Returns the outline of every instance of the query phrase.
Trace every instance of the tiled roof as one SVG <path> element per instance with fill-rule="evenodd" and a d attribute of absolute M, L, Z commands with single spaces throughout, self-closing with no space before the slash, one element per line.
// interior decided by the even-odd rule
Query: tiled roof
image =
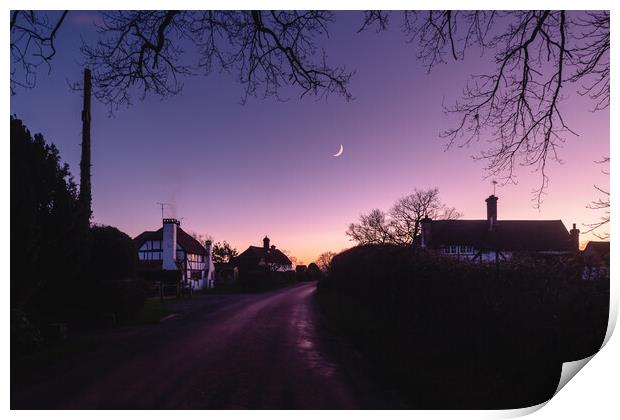
<path fill-rule="evenodd" d="M 257 267 L 262 258 L 267 263 L 274 264 L 278 264 L 283 266 L 292 265 L 292 263 L 286 255 L 276 248 L 269 248 L 250 246 L 248 249 L 233 259 L 231 262 L 235 265 L 243 267 Z"/>
<path fill-rule="evenodd" d="M 491 232 L 487 220 L 440 220 L 431 222 L 431 237 L 428 245 L 435 248 L 448 245 L 469 245 L 481 250 L 528 251 L 535 252 L 554 251 L 567 252 L 572 250 L 570 235 L 561 220 L 498 220 Z"/>
<path fill-rule="evenodd" d="M 177 227 L 177 243 L 186 252 L 190 254 L 203 255 L 205 254 L 205 248 L 194 238 L 179 227 Z M 134 238 L 134 242 L 139 249 L 146 241 L 153 240 L 162 240 L 163 234 L 163 227 L 156 231 L 146 231 Z"/>
<path fill-rule="evenodd" d="M 597 256 L 609 258 L 610 252 L 610 242 L 606 241 L 590 241 L 586 246 L 583 252 L 587 255 L 597 255 Z"/>

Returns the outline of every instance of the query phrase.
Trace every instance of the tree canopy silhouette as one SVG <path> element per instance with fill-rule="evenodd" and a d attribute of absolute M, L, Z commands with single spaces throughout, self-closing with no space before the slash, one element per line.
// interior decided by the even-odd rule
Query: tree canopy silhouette
<path fill-rule="evenodd" d="M 88 226 L 80 223 L 82 210 L 79 204 L 77 190 L 70 173 L 68 165 L 61 162 L 58 150 L 53 144 L 48 144 L 40 133 L 32 136 L 21 120 L 11 116 L 10 123 L 11 177 L 11 232 L 10 236 L 11 254 L 11 305 L 18 308 L 29 305 L 38 292 L 48 286 L 58 290 L 76 280 L 88 262 L 89 237 Z"/>
<path fill-rule="evenodd" d="M 245 89 L 244 100 L 250 95 L 278 96 L 283 85 L 291 85 L 299 89 L 302 97 L 308 94 L 323 96 L 336 93 L 350 100 L 351 96 L 347 88 L 351 74 L 342 67 L 328 66 L 324 51 L 318 47 L 317 38 L 327 35 L 327 26 L 332 20 L 332 14 L 324 11 L 120 11 L 116 12 L 102 12 L 103 22 L 99 29 L 100 38 L 94 46 L 85 44 L 82 49 L 87 65 L 94 69 L 94 82 L 98 99 L 105 103 L 116 105 L 129 102 L 131 89 L 136 88 L 143 97 L 150 93 L 163 97 L 180 92 L 182 85 L 179 76 L 193 74 L 196 68 L 207 74 L 215 70 L 223 70 L 234 73 Z M 189 64 L 184 61 L 184 44 L 198 51 L 198 62 Z"/>
<path fill-rule="evenodd" d="M 238 251 L 228 243 L 225 241 L 221 242 L 218 242 L 213 245 L 212 254 L 212 258 L 214 263 L 228 263 L 230 260 L 238 255 Z"/>
<path fill-rule="evenodd" d="M 421 220 L 427 216 L 433 219 L 443 219 L 448 220 L 461 218 L 461 214 L 455 208 L 446 206 L 440 199 L 438 187 L 425 190 L 415 190 L 412 194 L 399 198 L 388 212 L 377 209 L 372 210 L 369 214 L 360 215 L 359 222 L 350 224 L 346 232 L 350 239 L 360 245 L 373 244 L 394 244 L 407 246 L 416 243 L 421 233 Z"/>

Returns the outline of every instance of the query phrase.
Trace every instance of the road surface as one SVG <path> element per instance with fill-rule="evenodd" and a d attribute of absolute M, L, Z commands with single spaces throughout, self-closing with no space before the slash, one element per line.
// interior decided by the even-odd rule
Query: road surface
<path fill-rule="evenodd" d="M 305 409 L 403 408 L 394 396 L 370 378 L 351 352 L 342 349 L 343 344 L 322 328 L 315 298 L 315 284 L 311 283 L 255 295 L 218 295 L 200 296 L 186 302 L 185 313 L 154 325 L 122 328 L 108 333 L 97 347 L 71 360 L 58 360 L 52 365 L 33 372 L 11 369 L 11 408 L 152 409 Z"/>

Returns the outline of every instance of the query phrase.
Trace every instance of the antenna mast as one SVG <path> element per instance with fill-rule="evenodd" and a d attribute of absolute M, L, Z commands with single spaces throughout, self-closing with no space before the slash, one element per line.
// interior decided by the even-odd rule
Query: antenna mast
<path fill-rule="evenodd" d="M 160 202 L 155 203 L 161 207 L 161 215 L 163 221 L 164 215 L 164 206 L 170 206 L 170 204 L 168 203 Z"/>

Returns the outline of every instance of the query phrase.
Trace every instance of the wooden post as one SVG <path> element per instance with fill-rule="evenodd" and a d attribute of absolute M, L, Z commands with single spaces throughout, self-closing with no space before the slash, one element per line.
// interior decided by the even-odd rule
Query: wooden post
<path fill-rule="evenodd" d="M 81 160 L 80 165 L 80 183 L 79 200 L 82 206 L 87 224 L 89 224 L 92 213 L 91 206 L 92 202 L 91 187 L 91 143 L 90 134 L 91 112 L 91 71 L 87 67 L 84 71 L 83 100 L 82 123 L 83 123 L 82 130 Z"/>

